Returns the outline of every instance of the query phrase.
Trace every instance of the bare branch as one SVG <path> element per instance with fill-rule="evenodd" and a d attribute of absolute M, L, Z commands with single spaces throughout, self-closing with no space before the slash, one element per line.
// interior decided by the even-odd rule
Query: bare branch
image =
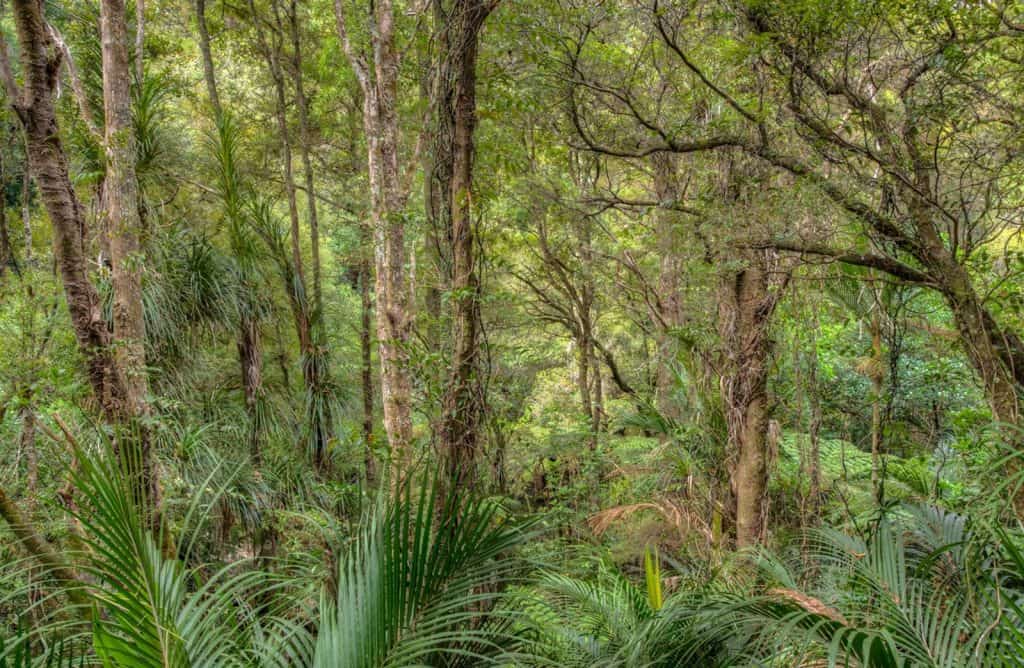
<path fill-rule="evenodd" d="M 21 92 L 14 77 L 10 61 L 9 48 L 1 30 L 0 32 L 0 76 L 3 80 L 3 84 L 11 105 L 17 108 L 21 99 Z"/>
<path fill-rule="evenodd" d="M 345 54 L 351 65 L 364 95 L 371 94 L 369 78 L 369 68 L 363 55 L 356 52 L 351 43 L 348 33 L 343 0 L 334 0 L 334 8 L 337 33 Z"/>
<path fill-rule="evenodd" d="M 69 48 L 61 34 L 53 25 L 47 24 L 47 27 L 56 46 L 62 55 L 70 81 L 73 93 L 82 118 L 88 130 L 95 140 L 102 145 L 104 141 L 103 136 L 98 127 L 93 116 L 83 84 L 79 75 Z"/>
<path fill-rule="evenodd" d="M 921 271 L 887 256 L 832 248 L 827 246 L 817 244 L 783 240 L 774 240 L 758 244 L 758 247 L 799 253 L 803 255 L 812 255 L 826 258 L 842 263 L 876 269 L 907 282 L 926 285 L 934 285 L 935 281 L 928 273 Z"/>

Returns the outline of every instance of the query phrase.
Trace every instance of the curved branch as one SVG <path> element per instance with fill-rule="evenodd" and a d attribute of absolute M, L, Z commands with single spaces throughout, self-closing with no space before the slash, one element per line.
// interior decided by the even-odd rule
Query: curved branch
<path fill-rule="evenodd" d="M 758 247 L 798 253 L 802 255 L 812 255 L 826 258 L 847 264 L 876 269 L 906 282 L 925 285 L 934 285 L 935 281 L 927 272 L 921 271 L 887 256 L 837 249 L 817 244 L 783 240 L 775 240 L 762 243 Z"/>

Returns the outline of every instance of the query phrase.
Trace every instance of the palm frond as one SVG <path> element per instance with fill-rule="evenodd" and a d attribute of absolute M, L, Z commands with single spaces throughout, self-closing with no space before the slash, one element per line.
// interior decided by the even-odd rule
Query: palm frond
<path fill-rule="evenodd" d="M 516 560 L 507 557 L 527 536 L 524 526 L 504 519 L 498 506 L 488 501 L 453 498 L 438 503 L 436 485 L 424 478 L 417 493 L 407 483 L 395 499 L 378 504 L 340 564 L 337 591 L 335 596 L 324 595 L 314 663 L 315 668 L 345 668 L 422 665 L 464 660 L 471 665 L 485 665 L 516 646 L 517 640 L 502 620 L 508 613 L 500 606 L 503 586 L 515 574 Z"/>

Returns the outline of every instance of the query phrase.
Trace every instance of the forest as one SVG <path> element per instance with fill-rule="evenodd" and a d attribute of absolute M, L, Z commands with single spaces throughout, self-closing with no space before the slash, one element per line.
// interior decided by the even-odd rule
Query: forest
<path fill-rule="evenodd" d="M 0 0 L 0 668 L 754 667 L 989 668 L 1024 666 L 1024 5 L 1020 0 Z"/>

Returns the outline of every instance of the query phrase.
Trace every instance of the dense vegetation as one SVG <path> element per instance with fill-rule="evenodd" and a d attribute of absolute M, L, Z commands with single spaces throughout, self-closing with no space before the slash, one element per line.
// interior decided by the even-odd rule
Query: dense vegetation
<path fill-rule="evenodd" d="M 1016 0 L 138 0 L 9 0 L 0 14 L 0 667 L 371 666 L 1024 666 L 1024 205 L 1024 5 Z"/>

